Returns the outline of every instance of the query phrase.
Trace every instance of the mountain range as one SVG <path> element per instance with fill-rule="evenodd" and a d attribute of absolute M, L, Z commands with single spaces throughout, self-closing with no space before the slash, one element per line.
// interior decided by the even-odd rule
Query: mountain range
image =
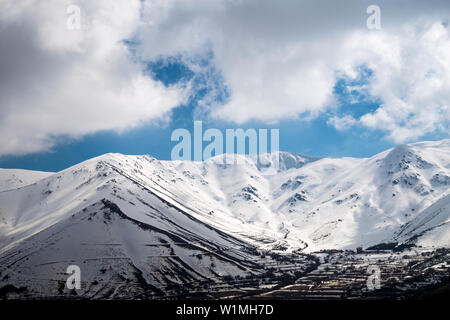
<path fill-rule="evenodd" d="M 327 249 L 408 248 L 415 246 L 431 249 L 450 246 L 450 139 L 401 145 L 368 158 L 326 158 L 302 156 L 278 151 L 279 165 L 275 168 L 268 155 L 256 160 L 244 155 L 220 155 L 202 162 L 184 161 L 160 161 L 148 155 L 138 156 L 107 154 L 86 161 L 56 173 L 0 169 L 0 288 L 26 292 L 29 296 L 66 294 L 67 265 L 79 265 L 82 271 L 83 292 L 91 297 L 124 297 L 166 293 L 176 284 L 203 283 L 224 277 L 255 277 L 265 272 L 263 267 L 277 262 L 278 256 L 309 253 Z M 276 172 L 267 173 L 271 165 Z"/>

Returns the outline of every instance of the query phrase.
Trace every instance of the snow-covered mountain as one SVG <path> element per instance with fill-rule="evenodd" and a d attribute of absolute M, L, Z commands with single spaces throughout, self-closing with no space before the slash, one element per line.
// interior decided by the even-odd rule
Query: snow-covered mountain
<path fill-rule="evenodd" d="M 0 192 L 7 190 L 14 189 L 31 184 L 52 174 L 53 173 L 46 172 L 26 170 L 16 169 L 0 169 Z"/>
<path fill-rule="evenodd" d="M 298 170 L 298 174 L 306 177 L 301 189 L 305 194 L 306 201 L 282 203 L 279 211 L 289 215 L 293 225 L 297 230 L 301 230 L 306 237 L 302 238 L 315 250 L 328 247 L 349 248 L 358 246 L 367 247 L 378 242 L 389 241 L 403 225 L 422 215 L 422 211 L 449 194 L 450 184 L 450 140 L 444 140 L 437 142 L 426 142 L 399 146 L 381 153 L 368 159 L 343 159 L 339 160 L 323 159 Z M 449 241 L 443 238 L 444 242 L 436 245 L 450 245 Z M 326 170 L 325 164 L 329 165 L 329 174 L 323 174 Z M 313 170 L 316 170 L 322 174 L 318 179 Z"/>
<path fill-rule="evenodd" d="M 438 248 L 444 246 L 449 246 L 450 242 L 450 194 L 448 194 L 424 210 L 413 219 L 401 227 L 394 239 L 407 244 L 410 243 L 415 243 L 424 247 L 431 248 Z"/>
<path fill-rule="evenodd" d="M 245 156 L 218 156 L 203 162 L 177 161 L 160 161 L 149 156 L 127 156 L 119 154 L 107 154 L 84 162 L 54 174 L 43 174 L 41 179 L 30 180 L 32 184 L 0 192 L 0 283 L 26 282 L 30 279 L 43 279 L 32 283 L 34 290 L 43 291 L 49 279 L 56 274 L 62 277 L 68 264 L 82 265 L 91 294 L 99 296 L 121 296 L 121 290 L 132 290 L 124 287 L 114 288 L 113 284 L 125 280 L 146 285 L 134 288 L 138 294 L 162 291 L 172 284 L 205 281 L 222 276 L 254 276 L 262 273 L 271 258 L 260 252 L 309 252 L 329 248 L 342 249 L 373 246 L 382 243 L 417 245 L 433 247 L 450 246 L 449 232 L 450 218 L 450 140 L 400 145 L 367 159 L 345 158 L 336 159 L 304 157 L 280 151 L 278 171 L 270 176 L 266 169 L 274 166 L 268 154 L 258 161 Z"/>
<path fill-rule="evenodd" d="M 127 156 L 116 154 L 107 154 L 54 174 L 22 188 L 0 192 L 0 287 L 9 292 L 25 290 L 28 295 L 35 296 L 64 295 L 69 291 L 65 286 L 66 268 L 73 264 L 80 266 L 83 271 L 83 291 L 90 297 L 149 297 L 179 289 L 176 285 L 191 283 L 202 285 L 223 281 L 226 277 L 254 278 L 267 272 L 264 267 L 275 263 L 273 255 L 262 256 L 257 247 L 239 233 L 255 237 L 263 237 L 260 232 L 252 230 L 251 225 L 243 226 L 242 220 L 223 214 L 204 199 L 195 184 L 202 186 L 209 184 L 204 180 L 193 182 L 195 171 L 201 169 L 198 164 L 162 162 L 148 156 Z M 211 162 L 211 167 L 222 171 L 215 163 Z M 219 191 L 211 190 L 213 195 Z M 310 263 L 305 261 L 305 268 Z"/>

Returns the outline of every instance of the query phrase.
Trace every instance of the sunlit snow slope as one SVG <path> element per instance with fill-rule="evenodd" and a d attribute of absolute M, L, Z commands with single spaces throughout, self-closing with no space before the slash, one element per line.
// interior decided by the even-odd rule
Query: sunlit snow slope
<path fill-rule="evenodd" d="M 0 192 L 7 190 L 14 189 L 31 184 L 39 180 L 49 176 L 54 173 L 35 171 L 16 169 L 0 169 Z"/>
<path fill-rule="evenodd" d="M 267 155 L 261 163 L 244 156 L 239 156 L 236 164 L 230 155 L 215 157 L 204 162 L 174 161 L 160 161 L 149 156 L 127 156 L 119 154 L 106 154 L 51 175 L 45 174 L 16 189 L 0 191 L 0 277 L 15 277 L 19 271 L 37 278 L 52 274 L 71 261 L 85 264 L 93 283 L 131 277 L 146 284 L 156 292 L 166 283 L 197 281 L 220 275 L 249 275 L 258 273 L 261 267 L 256 249 L 281 252 L 302 250 L 306 252 L 331 248 L 342 249 L 373 246 L 381 243 L 394 242 L 431 247 L 449 246 L 450 139 L 399 146 L 366 159 L 346 158 L 313 158 L 279 152 L 280 165 L 277 174 L 266 174 L 273 164 Z M 0 185 L 4 185 L 9 176 L 1 172 Z M 104 276 L 95 271 L 105 269 Z"/>

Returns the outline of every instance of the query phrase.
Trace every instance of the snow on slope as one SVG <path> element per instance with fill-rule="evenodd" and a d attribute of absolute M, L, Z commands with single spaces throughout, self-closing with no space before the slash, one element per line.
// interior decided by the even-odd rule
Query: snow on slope
<path fill-rule="evenodd" d="M 156 208 L 140 217 L 144 222 L 129 217 L 114 202 L 105 199 L 91 205 L 22 242 L 15 248 L 0 257 L 2 278 L 18 287 L 26 286 L 28 294 L 41 294 L 45 296 L 49 294 L 64 293 L 67 266 L 75 264 L 81 267 L 83 280 L 82 295 L 87 294 L 92 298 L 114 298 L 136 296 L 146 297 L 157 295 L 162 292 L 168 294 L 172 284 L 183 284 L 191 282 L 206 283 L 221 276 L 246 276 L 261 273 L 262 268 L 250 247 L 236 240 L 178 213 L 170 212 L 177 215 L 176 223 L 165 219 Z"/>
<path fill-rule="evenodd" d="M 94 158 L 21 188 L 0 192 L 0 265 L 10 265 L 33 274 L 35 278 L 56 271 L 50 267 L 36 268 L 36 261 L 41 261 L 43 266 L 62 266 L 70 260 L 95 261 L 90 268 L 94 270 L 96 265 L 112 259 L 125 260 L 126 264 L 118 263 L 109 276 L 142 279 L 155 292 L 163 285 L 188 279 L 201 279 L 191 269 L 197 269 L 207 277 L 220 274 L 233 275 L 258 273 L 258 266 L 248 263 L 258 260 L 255 249 L 286 251 L 302 250 L 309 251 L 333 248 L 341 249 L 371 246 L 382 242 L 407 241 L 413 237 L 418 244 L 430 246 L 448 246 L 448 194 L 450 183 L 450 139 L 399 146 L 367 159 L 343 158 L 308 158 L 280 152 L 280 165 L 277 174 L 268 175 L 265 169 L 274 165 L 269 156 L 261 163 L 244 156 L 218 156 L 203 162 L 179 161 L 160 161 L 149 156 L 130 156 L 110 154 Z M 94 272 L 88 276 L 95 283 L 100 283 L 99 275 Z M 170 260 L 156 258 L 168 250 Z M 207 254 L 208 259 L 191 258 Z M 77 252 L 74 257 L 67 252 Z M 102 259 L 89 258 L 96 255 Z"/>
<path fill-rule="evenodd" d="M 448 194 L 424 210 L 413 219 L 404 225 L 397 234 L 394 239 L 402 243 L 411 243 L 426 247 L 434 248 L 446 246 L 446 247 L 450 247 L 450 194 Z"/>
<path fill-rule="evenodd" d="M 289 250 L 299 249 L 314 250 L 329 248 L 353 248 L 357 246 L 369 246 L 392 238 L 401 226 L 415 218 L 420 212 L 441 198 L 450 188 L 450 144 L 449 140 L 398 146 L 367 159 L 343 158 L 339 159 L 302 157 L 280 152 L 280 171 L 274 175 L 266 175 L 261 168 L 261 164 L 245 156 L 235 156 L 239 161 L 233 164 L 234 156 L 218 156 L 204 162 L 178 161 L 159 161 L 148 156 L 107 155 L 92 159 L 21 190 L 0 194 L 0 213 L 7 212 L 9 216 L 1 215 L 4 223 L 0 228 L 0 238 L 8 238 L 0 242 L 2 246 L 14 243 L 58 221 L 63 213 L 79 209 L 93 196 L 97 201 L 105 196 L 104 187 L 105 181 L 119 188 L 119 183 L 113 179 L 105 179 L 112 172 L 98 173 L 94 166 L 106 166 L 140 183 L 182 209 L 200 221 L 259 247 L 267 249 L 279 248 Z M 129 194 L 124 194 L 123 198 L 128 200 Z"/>
<path fill-rule="evenodd" d="M 0 169 L 0 192 L 3 191 L 17 188 L 34 183 L 39 180 L 49 176 L 54 173 L 27 170 L 15 169 Z"/>
<path fill-rule="evenodd" d="M 341 171 L 336 176 L 330 176 L 318 187 L 320 191 L 311 201 L 303 201 L 289 209 L 296 213 L 292 221 L 296 228 L 305 232 L 304 240 L 313 248 L 318 249 L 329 247 L 346 248 L 365 247 L 391 239 L 400 226 L 414 218 L 418 213 L 439 199 L 449 190 L 450 164 L 450 140 L 445 140 L 438 142 L 427 142 L 400 146 L 386 151 L 368 159 L 360 159 Z M 319 160 L 309 166 L 321 165 Z M 308 165 L 298 172 L 308 171 Z"/>
<path fill-rule="evenodd" d="M 265 272 L 263 265 L 272 261 L 271 257 L 261 258 L 255 247 L 196 218 L 210 215 L 206 212 L 197 212 L 198 208 L 192 203 L 183 203 L 164 187 L 165 178 L 181 178 L 181 174 L 166 168 L 164 178 L 158 174 L 161 162 L 148 156 L 132 157 L 115 154 L 95 158 L 46 178 L 23 188 L 0 193 L 0 209 L 2 222 L 0 226 L 0 282 L 26 286 L 27 294 L 47 296 L 59 292 L 64 295 L 65 268 L 72 264 L 79 265 L 83 269 L 84 292 L 94 297 L 130 297 L 130 290 L 135 290 L 137 295 L 152 296 L 170 291 L 171 286 L 190 282 L 210 284 L 225 276 L 240 277 L 258 275 Z"/>
<path fill-rule="evenodd" d="M 191 181 L 183 190 L 194 190 L 208 203 L 208 207 L 220 212 L 220 217 L 225 217 L 226 222 L 232 219 L 241 220 L 244 226 L 251 225 L 251 231 L 243 229 L 239 234 L 248 239 L 265 243 L 265 248 L 304 248 L 309 251 L 331 248 L 354 248 L 360 246 L 367 247 L 380 242 L 390 240 L 401 226 L 412 219 L 421 211 L 439 199 L 449 189 L 450 165 L 449 139 L 437 142 L 428 142 L 399 146 L 367 159 L 344 158 L 338 159 L 315 159 L 302 165 L 285 167 L 275 175 L 264 175 L 251 159 L 243 159 L 236 165 L 223 165 L 221 157 L 211 159 L 202 164 L 194 163 L 180 163 L 177 169 L 190 177 Z M 173 194 L 179 194 L 175 186 L 171 186 Z M 270 243 L 270 238 L 279 240 Z M 281 159 L 280 168 L 284 165 Z M 261 236 L 254 236 L 255 232 Z"/>

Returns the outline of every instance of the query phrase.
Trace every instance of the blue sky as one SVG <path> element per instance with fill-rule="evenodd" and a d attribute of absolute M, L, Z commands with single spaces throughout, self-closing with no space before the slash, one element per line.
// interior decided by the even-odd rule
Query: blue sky
<path fill-rule="evenodd" d="M 174 129 L 185 128 L 192 131 L 194 120 L 203 120 L 203 129 L 279 128 L 281 150 L 305 155 L 331 157 L 368 157 L 401 143 L 448 138 L 450 129 L 450 64 L 448 50 L 450 43 L 450 1 L 433 0 L 433 5 L 419 0 L 378 1 L 381 15 L 379 28 L 369 28 L 367 7 L 373 3 L 369 0 L 315 1 L 247 1 L 171 0 L 159 1 L 123 0 L 98 2 L 95 6 L 89 1 L 79 0 L 81 22 L 77 28 L 68 28 L 67 4 L 63 2 L 28 2 L 16 10 L 2 6 L 2 13 L 7 19 L 0 20 L 0 167 L 57 171 L 104 153 L 147 154 L 168 161 L 175 143 L 170 138 Z"/>
<path fill-rule="evenodd" d="M 149 154 L 159 159 L 170 160 L 171 150 L 176 143 L 170 140 L 172 131 L 178 128 L 185 128 L 193 132 L 193 120 L 202 120 L 204 130 L 208 128 L 217 128 L 224 132 L 227 128 L 231 129 L 242 128 L 278 128 L 280 132 L 280 150 L 306 155 L 336 157 L 369 157 L 396 145 L 387 139 L 382 131 L 355 127 L 348 130 L 340 131 L 327 123 L 331 113 L 325 113 L 312 120 L 282 120 L 271 125 L 257 121 L 250 121 L 242 125 L 212 119 L 206 115 L 202 118 L 195 115 L 195 111 L 198 106 L 198 100 L 202 98 L 209 89 L 201 88 L 189 101 L 188 105 L 183 105 L 174 109 L 168 122 L 153 122 L 143 126 L 120 133 L 113 131 L 104 131 L 93 134 L 87 135 L 80 139 L 59 138 L 60 142 L 51 151 L 22 156 L 4 156 L 0 158 L 0 167 L 7 168 L 17 168 L 47 171 L 58 171 L 93 157 L 110 152 L 128 154 Z M 360 76 L 355 80 L 347 80 L 343 77 L 337 81 L 334 90 L 336 100 L 339 105 L 339 115 L 348 114 L 358 117 L 379 107 L 379 102 L 375 101 L 358 91 L 350 92 L 346 89 L 348 85 L 354 86 L 364 84 L 371 75 L 370 70 L 362 67 L 360 71 Z M 167 86 L 182 81 L 190 80 L 195 75 L 184 64 L 172 58 L 169 63 L 160 61 L 148 63 L 148 75 L 163 82 Z M 431 139 L 438 139 L 444 136 L 434 135 L 427 138 Z M 358 96 L 358 103 L 353 99 Z"/>

